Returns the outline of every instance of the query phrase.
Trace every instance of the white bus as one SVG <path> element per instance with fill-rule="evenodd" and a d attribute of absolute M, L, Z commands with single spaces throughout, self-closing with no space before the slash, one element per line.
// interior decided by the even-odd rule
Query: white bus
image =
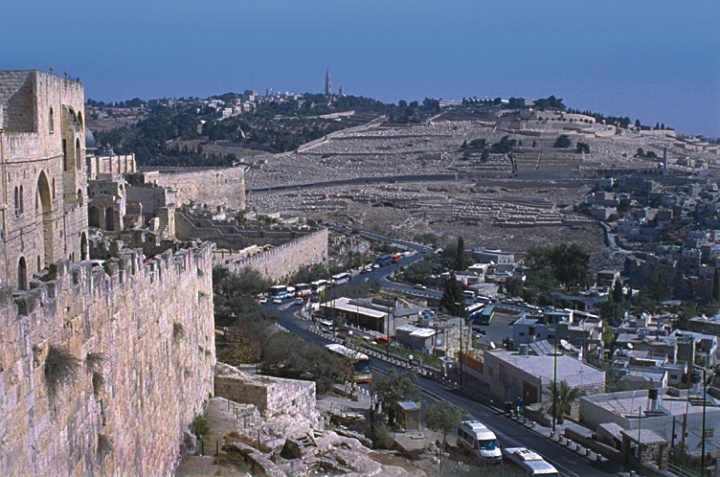
<path fill-rule="evenodd" d="M 328 284 L 328 280 L 322 279 L 321 279 L 311 283 L 311 286 L 312 294 L 315 295 L 319 294 L 324 292 Z"/>
<path fill-rule="evenodd" d="M 526 477 L 533 477 L 537 476 L 548 477 L 559 477 L 559 473 L 556 468 L 543 459 L 540 455 L 535 452 L 523 447 L 513 447 L 511 448 L 504 448 L 502 452 L 505 458 L 516 465 L 524 471 Z"/>
<path fill-rule="evenodd" d="M 287 285 L 279 285 L 275 286 L 271 286 L 268 292 L 271 299 L 285 299 L 287 296 L 288 289 Z"/>
<path fill-rule="evenodd" d="M 502 461 L 502 455 L 500 447 L 495 434 L 479 421 L 475 420 L 463 420 L 457 430 L 457 444 L 462 447 L 480 459 L 482 462 L 498 464 Z"/>
<path fill-rule="evenodd" d="M 337 286 L 345 284 L 349 282 L 351 277 L 349 273 L 345 272 L 344 272 L 332 276 L 332 278 L 331 282 L 333 286 Z"/>

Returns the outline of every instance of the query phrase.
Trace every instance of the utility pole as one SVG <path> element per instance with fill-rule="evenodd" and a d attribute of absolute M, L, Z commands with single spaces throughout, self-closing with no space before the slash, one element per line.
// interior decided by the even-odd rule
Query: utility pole
<path fill-rule="evenodd" d="M 638 448 L 637 446 L 638 451 L 637 455 L 638 459 L 638 468 L 641 468 L 642 462 L 641 433 L 642 406 L 641 408 L 640 406 L 638 409 Z"/>
<path fill-rule="evenodd" d="M 707 384 L 707 380 L 706 371 L 707 370 L 703 369 L 703 394 L 702 425 L 701 448 L 701 477 L 705 477 L 705 452 L 706 430 L 706 406 Z"/>
<path fill-rule="evenodd" d="M 552 425 L 553 437 L 556 432 L 557 410 L 557 323 L 554 334 L 553 371 L 553 420 Z"/>

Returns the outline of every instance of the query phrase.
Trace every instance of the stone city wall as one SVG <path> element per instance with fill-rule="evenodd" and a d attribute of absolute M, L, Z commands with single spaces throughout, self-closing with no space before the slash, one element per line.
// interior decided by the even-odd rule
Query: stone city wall
<path fill-rule="evenodd" d="M 186 168 L 172 169 L 161 169 L 156 184 L 175 190 L 178 203 L 186 203 L 191 202 L 207 204 L 213 206 L 222 205 L 235 210 L 245 210 L 245 196 L 244 167 L 238 167 L 203 169 Z"/>
<path fill-rule="evenodd" d="M 221 265 L 232 271 L 239 271 L 247 267 L 256 270 L 268 279 L 281 282 L 289 278 L 301 267 L 316 264 L 326 264 L 328 259 L 328 229 L 321 229 L 304 236 L 299 237 L 276 247 L 250 256 L 230 253 L 226 255 L 215 253 L 215 265 Z"/>
<path fill-rule="evenodd" d="M 214 345 L 211 247 L 205 246 L 199 249 L 168 251 L 145 263 L 141 251 L 124 250 L 101 266 L 88 262 L 55 264 L 49 273 L 31 282 L 30 290 L 13 296 L 7 288 L 0 289 L 0 470 L 0 475 L 122 475 L 153 476 L 172 475 L 178 462 L 182 434 L 213 390 Z M 65 357 L 53 350 L 66 350 Z"/>

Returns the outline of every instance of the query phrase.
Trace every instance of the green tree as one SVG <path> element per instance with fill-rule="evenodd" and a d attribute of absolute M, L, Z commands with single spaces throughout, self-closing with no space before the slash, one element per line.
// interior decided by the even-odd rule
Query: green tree
<path fill-rule="evenodd" d="M 576 152 L 579 153 L 584 153 L 589 154 L 590 152 L 590 146 L 586 143 L 582 142 L 578 142 L 576 145 Z"/>
<path fill-rule="evenodd" d="M 566 380 L 561 380 L 557 385 L 556 397 L 553 399 L 553 383 L 548 384 L 547 393 L 550 397 L 551 407 L 551 414 L 556 415 L 557 423 L 562 424 L 565 418 L 571 414 L 572 405 L 583 395 L 579 389 L 579 388 L 569 386 Z M 552 409 L 557 406 L 555 411 Z"/>
<path fill-rule="evenodd" d="M 682 308 L 678 314 L 676 319 L 673 324 L 674 327 L 681 330 L 689 330 L 690 319 L 697 316 L 697 303 L 693 300 L 683 302 Z"/>
<path fill-rule="evenodd" d="M 570 140 L 569 136 L 565 134 L 560 134 L 556 139 L 553 145 L 554 148 L 568 148 L 572 145 L 572 141 Z"/>
<path fill-rule="evenodd" d="M 613 287 L 612 294 L 612 298 L 615 303 L 622 303 L 623 301 L 624 296 L 621 281 L 617 279 Z"/>
<path fill-rule="evenodd" d="M 246 267 L 237 272 L 231 272 L 225 267 L 215 267 L 213 270 L 213 287 L 216 293 L 228 297 L 232 297 L 244 295 L 255 295 L 267 291 L 270 285 L 269 281 L 262 276 L 258 270 Z"/>
<path fill-rule="evenodd" d="M 446 437 L 455 427 L 459 426 L 464 412 L 458 407 L 452 404 L 444 402 L 438 402 L 429 406 L 424 415 L 423 419 L 427 427 L 436 432 L 442 432 L 443 436 L 443 449 L 447 448 Z"/>
<path fill-rule="evenodd" d="M 458 282 L 454 273 L 450 273 L 450 275 L 445 282 L 444 290 L 440 300 L 439 307 L 442 310 L 454 316 L 464 317 L 465 311 L 463 290 Z"/>
<path fill-rule="evenodd" d="M 393 425 L 395 418 L 395 412 L 394 407 L 395 403 L 403 401 L 416 401 L 419 397 L 419 390 L 415 384 L 417 378 L 415 374 L 409 371 L 405 371 L 401 373 L 392 370 L 387 374 L 376 381 L 375 388 L 377 394 L 388 416 L 389 423 Z"/>
<path fill-rule="evenodd" d="M 466 269 L 465 261 L 466 263 L 464 240 L 462 236 L 459 236 L 457 242 L 457 247 L 454 268 L 457 271 L 462 271 Z"/>

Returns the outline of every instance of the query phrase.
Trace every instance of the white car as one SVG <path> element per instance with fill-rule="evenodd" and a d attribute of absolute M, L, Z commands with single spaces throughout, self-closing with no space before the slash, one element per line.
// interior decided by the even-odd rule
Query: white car
<path fill-rule="evenodd" d="M 426 290 L 426 286 L 425 286 L 421 284 L 416 284 L 412 287 L 415 289 L 420 290 Z"/>
<path fill-rule="evenodd" d="M 259 298 L 258 301 L 261 304 L 267 304 L 269 300 L 267 296 L 263 296 Z"/>
<path fill-rule="evenodd" d="M 301 297 L 296 297 L 294 300 L 294 304 L 297 305 L 304 305 L 304 299 Z"/>
<path fill-rule="evenodd" d="M 275 298 L 271 301 L 276 304 L 280 304 L 282 303 L 282 299 L 278 297 Z"/>

